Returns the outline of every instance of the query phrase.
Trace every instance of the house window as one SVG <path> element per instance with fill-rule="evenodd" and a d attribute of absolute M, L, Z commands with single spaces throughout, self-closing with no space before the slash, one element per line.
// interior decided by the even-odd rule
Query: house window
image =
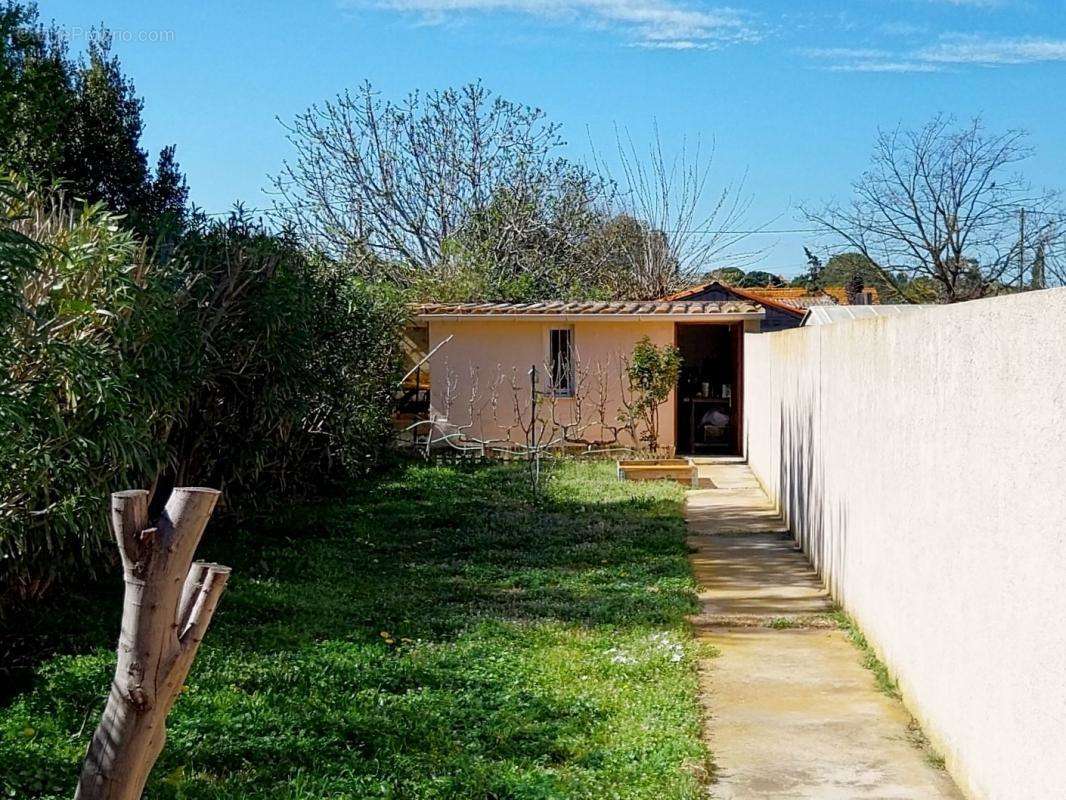
<path fill-rule="evenodd" d="M 571 328 L 554 328 L 549 330 L 549 363 L 551 384 L 550 389 L 555 395 L 572 396 L 574 389 L 574 363 L 573 332 Z"/>

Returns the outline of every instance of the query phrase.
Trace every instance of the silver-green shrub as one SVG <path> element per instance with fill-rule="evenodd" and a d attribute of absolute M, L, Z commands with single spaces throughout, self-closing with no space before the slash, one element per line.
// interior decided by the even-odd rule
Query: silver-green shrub
<path fill-rule="evenodd" d="M 113 557 L 105 516 L 107 493 L 117 488 L 146 487 L 163 500 L 173 484 L 222 487 L 228 510 L 244 511 L 311 494 L 366 472 L 378 463 L 389 440 L 391 400 L 398 373 L 405 305 L 395 291 L 360 283 L 303 252 L 295 242 L 238 213 L 224 221 L 197 220 L 164 258 L 149 258 L 142 243 L 102 206 L 67 203 L 60 192 L 32 190 L 15 179 L 0 179 L 0 597 L 33 597 L 60 581 L 84 578 Z"/>

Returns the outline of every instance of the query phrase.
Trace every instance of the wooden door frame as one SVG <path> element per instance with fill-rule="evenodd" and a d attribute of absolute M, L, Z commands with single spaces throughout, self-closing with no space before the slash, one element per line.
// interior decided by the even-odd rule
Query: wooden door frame
<path fill-rule="evenodd" d="M 734 363 L 735 385 L 733 389 L 736 398 L 735 455 L 742 457 L 745 456 L 743 446 L 744 414 L 744 322 L 733 323 L 734 333 L 733 353 Z"/>
<path fill-rule="evenodd" d="M 744 347 L 744 322 L 690 322 L 674 321 L 673 342 L 676 349 L 679 345 L 678 331 L 681 325 L 694 326 L 703 326 L 728 327 L 730 331 L 732 358 L 734 363 L 734 381 L 733 392 L 735 400 L 736 420 L 734 439 L 734 453 L 726 455 L 744 457 L 743 443 L 744 403 L 743 359 Z M 674 388 L 674 455 L 679 455 L 680 443 L 681 410 L 680 403 L 680 376 Z"/>

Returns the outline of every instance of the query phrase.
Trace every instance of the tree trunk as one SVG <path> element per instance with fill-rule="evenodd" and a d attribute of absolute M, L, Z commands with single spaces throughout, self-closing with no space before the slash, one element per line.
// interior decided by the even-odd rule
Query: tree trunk
<path fill-rule="evenodd" d="M 220 493 L 216 490 L 203 488 L 177 488 L 172 491 L 157 527 L 148 527 L 148 492 L 140 490 L 121 491 L 111 496 L 111 519 L 123 565 L 125 592 L 116 671 L 103 717 L 91 740 L 74 800 L 139 800 L 149 773 L 165 744 L 165 719 L 183 684 L 230 572 L 229 567 L 191 560 Z"/>

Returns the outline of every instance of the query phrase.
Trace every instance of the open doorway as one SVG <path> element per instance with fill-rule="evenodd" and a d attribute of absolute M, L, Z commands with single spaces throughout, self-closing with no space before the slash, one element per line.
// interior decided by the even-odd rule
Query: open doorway
<path fill-rule="evenodd" d="M 676 395 L 676 450 L 679 455 L 739 455 L 741 451 L 742 400 L 741 393 L 741 366 L 743 339 L 743 324 L 693 323 L 678 323 L 675 328 L 675 341 L 683 360 Z"/>

